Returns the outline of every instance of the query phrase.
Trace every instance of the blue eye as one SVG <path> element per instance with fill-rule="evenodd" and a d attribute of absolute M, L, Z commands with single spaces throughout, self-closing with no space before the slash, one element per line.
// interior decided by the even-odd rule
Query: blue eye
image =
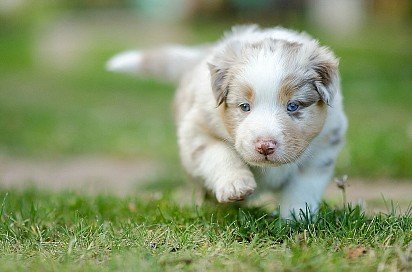
<path fill-rule="evenodd" d="M 239 105 L 240 109 L 245 112 L 249 112 L 250 110 L 250 104 L 246 103 L 243 103 Z"/>
<path fill-rule="evenodd" d="M 298 110 L 299 106 L 297 103 L 293 102 L 289 102 L 287 105 L 287 111 L 290 112 L 296 112 L 294 111 Z"/>

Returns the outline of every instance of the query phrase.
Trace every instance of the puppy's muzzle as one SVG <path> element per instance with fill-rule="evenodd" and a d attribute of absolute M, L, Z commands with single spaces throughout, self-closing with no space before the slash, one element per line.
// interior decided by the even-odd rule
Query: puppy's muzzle
<path fill-rule="evenodd" d="M 256 141 L 255 146 L 255 150 L 259 153 L 265 156 L 266 156 L 270 155 L 274 153 L 276 149 L 278 144 L 275 140 L 260 139 Z"/>

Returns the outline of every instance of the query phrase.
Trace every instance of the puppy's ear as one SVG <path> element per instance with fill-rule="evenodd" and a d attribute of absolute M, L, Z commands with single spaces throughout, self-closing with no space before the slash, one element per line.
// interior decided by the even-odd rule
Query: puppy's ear
<path fill-rule="evenodd" d="M 211 85 L 215 98 L 217 102 L 217 106 L 220 106 L 225 100 L 229 91 L 230 78 L 229 73 L 230 68 L 235 64 L 238 59 L 240 55 L 241 49 L 241 45 L 239 41 L 235 41 L 228 44 L 225 49 L 215 55 L 211 63 L 208 63 L 209 68 L 211 77 Z"/>
<path fill-rule="evenodd" d="M 330 50 L 326 47 L 321 47 L 316 51 L 312 57 L 312 69 L 316 72 L 317 76 L 315 82 L 315 86 L 321 98 L 326 104 L 331 105 L 334 97 L 337 91 L 337 86 L 339 78 L 338 71 L 339 61 Z"/>

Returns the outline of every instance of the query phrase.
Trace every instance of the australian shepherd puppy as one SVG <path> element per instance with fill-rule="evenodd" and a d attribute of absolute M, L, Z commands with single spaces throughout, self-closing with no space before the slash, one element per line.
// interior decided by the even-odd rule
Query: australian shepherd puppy
<path fill-rule="evenodd" d="M 287 218 L 308 210 L 316 212 L 326 185 L 332 178 L 336 159 L 344 143 L 347 121 L 343 110 L 337 59 L 330 49 L 321 45 L 309 35 L 282 28 L 261 29 L 253 25 L 235 27 L 218 42 L 198 47 L 168 46 L 153 50 L 141 51 L 130 51 L 114 56 L 107 64 L 107 68 L 112 71 L 152 76 L 168 79 L 179 83 L 174 103 L 179 148 L 183 166 L 192 178 L 199 181 L 214 194 L 219 202 L 241 201 L 254 192 L 257 186 L 266 190 L 281 190 L 280 212 L 282 217 Z"/>

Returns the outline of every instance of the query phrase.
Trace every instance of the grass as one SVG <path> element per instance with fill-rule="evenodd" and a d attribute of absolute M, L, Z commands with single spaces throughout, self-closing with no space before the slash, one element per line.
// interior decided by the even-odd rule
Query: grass
<path fill-rule="evenodd" d="M 367 216 L 357 207 L 348 207 L 341 209 L 324 204 L 317 219 L 286 222 L 269 214 L 264 209 L 222 205 L 206 203 L 200 207 L 193 205 L 181 206 L 170 199 L 170 195 L 166 192 L 159 198 L 157 194 L 146 192 L 145 196 L 120 198 L 109 195 L 86 196 L 70 192 L 52 193 L 33 189 L 21 191 L 0 191 L 0 197 L 2 201 L 0 223 L 0 270 L 5 271 L 106 271 L 110 270 L 143 271 L 191 271 L 195 270 L 220 271 L 355 271 L 385 271 L 393 269 L 406 271 L 412 268 L 412 224 L 411 209 L 402 215 L 391 212 Z"/>

